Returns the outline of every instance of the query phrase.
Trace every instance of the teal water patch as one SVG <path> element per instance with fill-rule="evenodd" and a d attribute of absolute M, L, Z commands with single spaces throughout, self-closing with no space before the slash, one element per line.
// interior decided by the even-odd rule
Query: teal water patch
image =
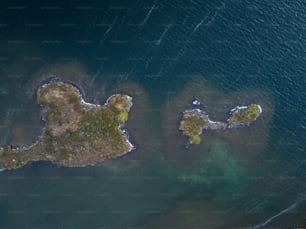
<path fill-rule="evenodd" d="M 195 169 L 192 165 L 188 170 L 188 168 L 183 171 L 174 172 L 168 169 L 169 176 L 175 176 L 178 182 L 182 184 L 187 189 L 197 193 L 206 193 L 207 196 L 219 202 L 224 202 L 235 201 L 239 195 L 239 193 L 245 193 L 247 184 L 247 177 L 249 173 L 246 168 L 238 163 L 232 156 L 226 145 L 219 141 L 216 141 L 212 146 L 208 154 L 207 160 L 203 161 L 202 165 Z"/>

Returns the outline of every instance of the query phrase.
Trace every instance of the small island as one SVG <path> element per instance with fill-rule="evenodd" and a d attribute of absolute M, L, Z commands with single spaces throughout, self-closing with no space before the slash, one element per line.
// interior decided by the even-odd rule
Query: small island
<path fill-rule="evenodd" d="M 251 104 L 247 106 L 237 106 L 230 111 L 230 116 L 228 120 L 227 119 L 228 125 L 229 129 L 230 128 L 242 126 L 246 126 L 253 122 L 261 115 L 262 111 L 262 109 L 260 105 L 255 104 Z"/>
<path fill-rule="evenodd" d="M 183 113 L 179 128 L 188 139 L 190 144 L 201 144 L 201 139 L 200 135 L 204 132 L 202 131 L 207 129 L 214 130 L 224 130 L 230 128 L 234 128 L 238 127 L 247 126 L 258 118 L 262 112 L 261 106 L 256 104 L 251 104 L 247 106 L 237 106 L 230 111 L 230 116 L 227 121 L 228 122 L 214 121 L 210 120 L 207 114 L 203 110 L 199 109 L 193 109 L 185 110 Z M 193 100 L 193 105 L 199 105 L 199 103 L 195 104 Z"/>
<path fill-rule="evenodd" d="M 47 160 L 62 166 L 73 167 L 81 167 L 95 164 L 103 161 L 109 158 L 114 158 L 126 154 L 135 148 L 130 142 L 126 133 L 122 128 L 124 124 L 128 119 L 128 115 L 132 105 L 132 99 L 129 95 L 115 94 L 108 98 L 104 105 L 97 105 L 88 103 L 84 101 L 79 90 L 74 85 L 57 80 L 54 80 L 49 83 L 42 86 L 37 90 L 37 102 L 42 106 L 43 112 L 43 119 L 45 122 L 45 127 L 43 133 L 35 144 L 29 147 L 16 148 L 9 146 L 0 149 L 0 168 L 7 169 L 14 169 L 22 166 L 31 161 Z"/>
<path fill-rule="evenodd" d="M 183 131 L 184 135 L 186 135 L 189 139 L 189 143 L 192 144 L 200 144 L 201 140 L 200 136 L 204 130 L 210 129 L 214 130 L 219 129 L 225 129 L 227 125 L 226 124 L 222 122 L 214 121 L 210 120 L 207 114 L 203 111 L 199 109 L 193 109 L 189 110 L 184 110 L 183 115 L 180 125 L 179 129 Z"/>
<path fill-rule="evenodd" d="M 203 129 L 206 129 L 208 125 L 208 117 L 204 112 L 199 109 L 194 109 L 192 110 L 187 110 L 183 112 L 183 116 L 179 129 L 183 131 L 184 135 L 185 135 L 190 138 L 189 139 L 190 144 L 199 144 L 201 141 L 200 135 L 202 134 Z"/>

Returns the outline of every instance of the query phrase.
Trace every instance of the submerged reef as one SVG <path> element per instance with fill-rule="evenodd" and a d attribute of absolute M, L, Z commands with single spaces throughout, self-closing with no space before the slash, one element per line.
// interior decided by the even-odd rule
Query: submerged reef
<path fill-rule="evenodd" d="M 205 191 L 207 195 L 211 195 L 214 199 L 221 202 L 226 201 L 235 200 L 235 194 L 240 193 L 245 191 L 246 184 L 246 180 L 248 171 L 245 167 L 237 162 L 232 156 L 226 144 L 220 141 L 213 141 L 211 148 L 208 152 L 208 157 L 206 161 L 202 165 L 202 167 L 190 169 L 182 172 L 178 177 L 179 181 L 184 183 L 186 185 L 199 191 Z"/>
<path fill-rule="evenodd" d="M 199 109 L 193 109 L 185 110 L 183 113 L 179 128 L 183 133 L 183 134 L 189 138 L 189 144 L 200 144 L 201 140 L 200 136 L 204 130 L 210 129 L 213 130 L 223 130 L 228 128 L 232 128 L 246 126 L 257 119 L 260 115 L 262 113 L 262 109 L 260 105 L 255 104 L 251 104 L 247 106 L 237 106 L 230 111 L 230 116 L 227 121 L 228 122 L 214 121 L 210 120 L 207 114 L 203 110 Z M 194 103 L 193 101 L 193 105 L 199 105 L 199 103 Z"/>
<path fill-rule="evenodd" d="M 37 91 L 37 102 L 43 107 L 43 118 L 45 122 L 44 132 L 37 142 L 31 146 L 26 148 L 14 148 L 10 145 L 5 148 L 0 148 L 0 168 L 13 169 L 24 165 L 30 161 L 47 160 L 59 165 L 70 167 L 79 167 L 96 164 L 109 158 L 114 158 L 131 151 L 134 147 L 129 141 L 125 132 L 122 127 L 128 119 L 128 115 L 132 105 L 132 99 L 129 95 L 115 94 L 108 98 L 104 105 L 97 105 L 88 103 L 83 100 L 80 91 L 73 85 L 59 80 L 55 80 L 42 86 Z"/>

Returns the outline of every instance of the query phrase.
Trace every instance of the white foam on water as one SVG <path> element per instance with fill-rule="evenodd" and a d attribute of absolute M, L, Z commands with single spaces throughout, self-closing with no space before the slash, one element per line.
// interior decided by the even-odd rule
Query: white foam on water
<path fill-rule="evenodd" d="M 2 172 L 6 170 L 5 168 L 0 168 L 0 172 Z"/>
<path fill-rule="evenodd" d="M 264 227 L 271 223 L 272 221 L 281 216 L 284 214 L 285 214 L 290 211 L 297 207 L 297 205 L 306 200 L 306 198 L 303 198 L 298 200 L 292 204 L 287 208 L 274 215 L 263 222 L 258 224 L 254 226 L 248 227 L 245 229 L 259 229 Z"/>

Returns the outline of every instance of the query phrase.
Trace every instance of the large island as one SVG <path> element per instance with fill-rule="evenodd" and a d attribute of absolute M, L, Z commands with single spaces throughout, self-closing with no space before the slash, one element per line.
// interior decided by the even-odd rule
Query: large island
<path fill-rule="evenodd" d="M 59 80 L 54 80 L 49 83 L 42 86 L 37 90 L 37 102 L 42 106 L 45 125 L 43 133 L 35 144 L 29 147 L 16 148 L 9 146 L 0 149 L 0 168 L 7 169 L 14 169 L 22 166 L 31 161 L 47 160 L 59 165 L 70 167 L 79 167 L 92 165 L 110 158 L 114 158 L 125 154 L 129 152 L 134 148 L 128 139 L 125 130 L 121 128 L 128 119 L 128 115 L 132 105 L 132 99 L 129 95 L 115 94 L 108 98 L 104 105 L 97 105 L 88 103 L 84 101 L 79 90 L 70 83 L 65 83 Z"/>

